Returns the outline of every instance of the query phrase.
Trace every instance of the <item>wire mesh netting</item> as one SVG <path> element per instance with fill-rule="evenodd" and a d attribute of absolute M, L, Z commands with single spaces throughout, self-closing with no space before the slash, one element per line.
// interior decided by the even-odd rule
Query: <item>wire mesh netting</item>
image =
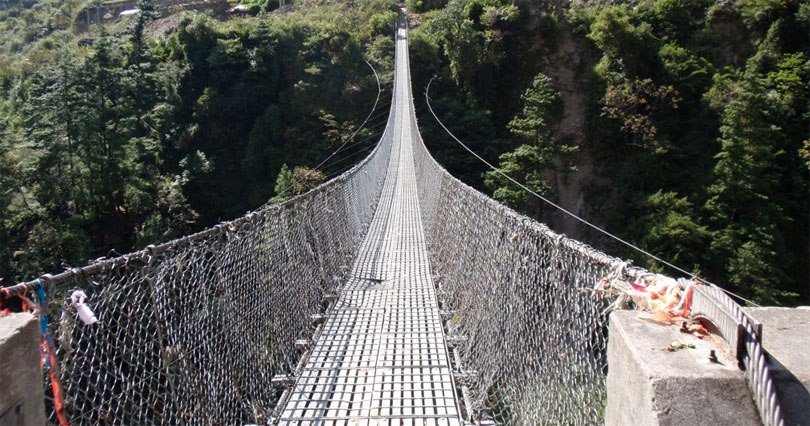
<path fill-rule="evenodd" d="M 172 242 L 68 272 L 41 283 L 48 291 L 45 311 L 52 320 L 48 331 L 53 341 L 67 419 L 74 424 L 122 423 L 127 424 L 220 424 L 263 423 L 270 419 L 279 396 L 270 383 L 275 374 L 292 374 L 300 357 L 294 341 L 312 336 L 311 314 L 322 312 L 322 295 L 339 291 L 370 222 L 382 188 L 392 140 L 387 132 L 373 154 L 352 170 L 310 192 L 280 205 L 269 206 L 236 220 Z M 68 298 L 75 289 L 83 290 L 99 322 L 89 326 L 79 321 Z M 51 383 L 47 384 L 50 421 L 56 421 Z"/>
<path fill-rule="evenodd" d="M 601 423 L 606 400 L 605 377 L 607 369 L 607 308 L 612 298 L 595 298 L 589 289 L 621 262 L 582 244 L 554 233 L 545 226 L 519 215 L 452 177 L 434 160 L 420 142 L 415 157 L 422 214 L 440 301 L 447 321 L 445 327 L 459 379 L 457 383 L 463 394 L 467 418 L 474 421 L 493 420 L 500 424 L 588 424 Z"/>
<path fill-rule="evenodd" d="M 456 376 L 456 382 L 468 422 L 512 425 L 557 424 L 603 424 L 608 397 L 606 389 L 608 315 L 617 296 L 592 291 L 594 284 L 607 277 L 620 277 L 630 280 L 652 274 L 550 230 L 544 225 L 518 214 L 454 178 L 431 157 L 417 131 L 412 131 L 420 143 L 415 143 L 414 157 L 423 222 L 440 303 L 446 319 L 445 330 Z M 742 357 L 751 390 L 763 423 L 769 425 L 784 425 L 779 403 L 760 341 L 739 305 L 714 284 L 705 286 L 711 304 L 735 318 L 735 325 L 743 325 L 746 347 Z"/>

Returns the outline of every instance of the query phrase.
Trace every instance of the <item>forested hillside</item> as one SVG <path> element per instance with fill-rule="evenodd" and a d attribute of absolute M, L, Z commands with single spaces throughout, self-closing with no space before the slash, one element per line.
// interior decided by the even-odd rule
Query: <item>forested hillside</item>
<path fill-rule="evenodd" d="M 810 302 L 808 254 L 810 138 L 810 35 L 810 2 L 794 0 L 702 0 L 572 1 L 453 0 L 409 0 L 413 27 L 411 46 L 415 93 L 423 93 L 430 78 L 436 76 L 429 91 L 434 110 L 455 135 L 512 176 L 579 215 L 653 253 L 760 303 L 791 304 Z M 639 253 L 565 217 L 483 166 L 447 137 L 426 110 L 423 94 L 416 96 L 425 140 L 450 171 L 509 205 L 593 245 L 647 267 L 679 275 Z"/>
<path fill-rule="evenodd" d="M 390 87 L 396 8 L 393 1 L 334 2 L 302 1 L 284 12 L 217 20 L 200 13 L 173 17 L 174 28 L 150 31 L 161 12 L 151 0 L 138 3 L 141 12 L 110 26 L 80 34 L 72 27 L 80 2 L 45 0 L 24 2 L 4 1 L 0 7 L 0 277 L 13 281 L 84 264 L 89 259 L 121 253 L 197 230 L 221 220 L 232 219 L 273 199 L 285 198 L 345 169 L 371 149 L 383 127 L 390 94 L 382 94 L 378 111 L 344 153 L 315 173 L 302 166 L 314 166 L 355 131 L 373 107 L 378 94 L 377 80 L 365 60 L 370 61 L 383 79 L 383 87 Z M 289 189 L 294 173 L 299 184 Z"/>
<path fill-rule="evenodd" d="M 810 110 L 810 2 L 803 0 L 650 0 L 628 1 L 453 0 L 409 0 L 412 74 L 419 120 L 429 148 L 456 176 L 511 206 L 589 244 L 652 269 L 680 274 L 568 218 L 491 171 L 447 137 L 427 110 L 424 92 L 431 78 L 430 98 L 437 115 L 458 137 L 509 174 L 577 214 L 652 253 L 760 303 L 793 304 L 810 302 L 810 228 Z M 85 3 L 74 0 L 0 1 L 0 276 L 13 281 L 179 236 L 300 192 L 345 169 L 371 149 L 384 124 L 390 93 L 383 93 L 378 109 L 347 151 L 317 172 L 309 170 L 354 132 L 376 102 L 377 84 L 367 59 L 390 87 L 396 5 L 395 1 L 246 1 L 250 14 L 213 17 L 194 12 L 167 18 L 151 0 L 138 3 L 142 12 L 81 34 L 74 24 Z"/>

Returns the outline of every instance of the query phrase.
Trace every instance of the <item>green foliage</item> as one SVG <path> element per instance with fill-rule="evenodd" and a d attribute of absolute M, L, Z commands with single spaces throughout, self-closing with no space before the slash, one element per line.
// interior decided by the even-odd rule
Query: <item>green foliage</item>
<path fill-rule="evenodd" d="M 83 60 L 71 55 L 61 55 L 53 65 L 30 77 L 27 90 L 13 100 L 21 118 L 20 135 L 33 150 L 31 169 L 17 184 L 31 192 L 32 199 L 26 214 L 31 229 L 23 232 L 29 236 L 21 249 L 25 259 L 18 267 L 42 267 L 57 268 L 61 262 L 77 264 L 90 254 L 91 242 L 105 249 L 129 247 L 136 239 L 143 220 L 148 216 L 171 211 L 179 217 L 194 216 L 182 197 L 156 198 L 166 184 L 160 173 L 163 136 L 170 125 L 164 104 L 160 102 L 161 90 L 145 54 L 131 55 L 114 47 L 112 36 L 100 34 L 90 55 Z M 39 243 L 60 248 L 58 256 L 45 257 Z M 181 225 L 179 229 L 166 229 L 169 233 L 187 229 Z"/>
<path fill-rule="evenodd" d="M 499 158 L 498 168 L 505 174 L 515 179 L 533 191 L 544 196 L 552 195 L 551 186 L 547 183 L 543 173 L 554 166 L 552 159 L 544 149 L 537 145 L 523 144 L 513 151 L 502 154 Z M 525 211 L 531 202 L 535 201 L 532 195 L 499 173 L 494 171 L 485 172 L 484 182 L 487 188 L 491 190 L 493 198 L 515 209 Z"/>
<path fill-rule="evenodd" d="M 446 0 L 407 0 L 406 3 L 407 10 L 411 12 L 425 12 L 430 10 L 439 9 L 449 2 Z"/>
<path fill-rule="evenodd" d="M 791 2 L 791 0 L 740 0 L 739 3 L 742 17 L 746 23 L 750 25 L 758 23 L 762 21 L 775 18 L 780 12 L 786 9 Z"/>
<path fill-rule="evenodd" d="M 660 48 L 658 54 L 662 64 L 663 72 L 666 82 L 673 86 L 678 88 L 678 91 L 688 98 L 699 98 L 711 83 L 711 78 L 714 72 L 713 67 L 709 61 L 688 51 L 688 50 L 673 43 L 667 43 Z"/>
<path fill-rule="evenodd" d="M 552 80 L 544 74 L 538 74 L 521 97 L 523 108 L 522 113 L 509 122 L 509 130 L 523 143 L 516 150 L 501 155 L 498 167 L 507 175 L 516 179 L 540 195 L 551 196 L 551 187 L 543 177 L 551 172 L 569 173 L 575 171 L 572 167 L 563 165 L 568 154 L 574 152 L 576 148 L 557 141 L 551 136 L 550 126 L 559 120 L 562 109 L 562 102 L 560 94 L 554 87 Z M 516 209 L 526 210 L 529 201 L 536 201 L 527 193 L 498 172 L 490 171 L 485 174 L 484 183 L 493 193 L 494 198 Z"/>
<path fill-rule="evenodd" d="M 444 56 L 448 59 L 451 76 L 474 97 L 483 98 L 493 94 L 497 85 L 497 77 L 490 73 L 494 72 L 497 65 L 504 57 L 504 38 L 520 15 L 519 10 L 514 5 L 506 4 L 499 0 L 470 0 L 450 2 L 446 8 L 441 10 L 427 25 L 427 30 L 438 43 Z"/>
<path fill-rule="evenodd" d="M 651 4 L 650 10 L 640 10 L 639 13 L 645 14 L 649 14 L 649 19 L 653 24 L 654 32 L 662 38 L 681 43 L 689 43 L 694 36 L 695 32 L 700 30 L 703 18 L 707 9 L 712 2 L 708 0 L 657 0 Z"/>
<path fill-rule="evenodd" d="M 336 140 L 342 140 L 367 113 L 377 94 L 377 83 L 362 59 L 367 45 L 370 60 L 391 67 L 393 42 L 381 41 L 390 37 L 396 17 L 393 1 L 370 1 L 363 4 L 294 9 L 283 15 L 215 21 L 200 14 L 183 15 L 170 36 L 155 38 L 147 33 L 147 23 L 156 16 L 150 0 L 140 1 L 141 12 L 121 24 L 81 36 L 93 41 L 78 48 L 77 37 L 65 31 L 71 24 L 42 33 L 31 32 L 24 41 L 4 36 L 32 30 L 76 6 L 45 2 L 33 12 L 19 11 L 29 17 L 25 24 L 0 12 L 0 123 L 0 240 L 0 276 L 15 280 L 101 256 L 113 249 L 120 252 L 175 237 L 259 206 L 274 195 L 284 197 L 307 190 L 326 178 L 319 172 L 297 167 L 292 173 L 284 163 L 311 164 L 323 158 Z M 291 185 L 288 191 L 274 191 L 272 183 L 277 174 Z M 290 179 L 299 173 L 296 187 Z"/>
<path fill-rule="evenodd" d="M 492 116 L 488 111 L 477 108 L 472 108 L 450 97 L 441 96 L 439 89 L 443 87 L 453 87 L 448 84 L 442 84 L 445 79 L 434 81 L 431 91 L 431 102 L 434 110 L 447 124 L 453 134 L 465 141 L 467 145 L 491 162 L 495 162 L 498 154 L 497 147 L 506 143 L 496 135 Z M 436 159 L 446 166 L 450 172 L 472 185 L 481 188 L 483 183 L 481 173 L 480 162 L 475 158 L 467 155 L 459 156 L 458 146 L 453 141 L 440 139 L 445 133 L 434 121 L 425 121 L 424 133 L 429 136 L 426 143 Z"/>
<path fill-rule="evenodd" d="M 806 52 L 796 52 L 782 55 L 773 69 L 768 71 L 765 77 L 765 83 L 777 97 L 777 104 L 780 110 L 789 116 L 798 117 L 807 106 L 809 100 L 807 84 L 810 79 L 810 59 Z"/>
<path fill-rule="evenodd" d="M 806 124 L 810 119 L 808 90 L 810 46 L 805 38 L 795 36 L 810 31 L 810 10 L 804 2 L 744 0 L 731 2 L 652 0 L 623 4 L 615 2 L 575 2 L 561 11 L 566 22 L 555 23 L 555 37 L 543 34 L 523 17 L 544 15 L 544 5 L 526 4 L 517 16 L 509 13 L 507 2 L 457 0 L 422 16 L 422 26 L 411 33 L 413 79 L 418 87 L 437 74 L 431 90 L 434 109 L 453 132 L 489 160 L 497 158 L 500 169 L 540 193 L 552 196 L 568 165 L 569 146 L 557 137 L 559 105 L 547 75 L 560 76 L 563 67 L 539 58 L 566 37 L 587 48 L 577 50 L 579 87 L 567 88 L 587 98 L 588 117 L 583 159 L 595 169 L 581 180 L 592 183 L 583 196 L 590 218 L 663 258 L 703 274 L 758 302 L 795 303 L 795 295 L 810 296 L 804 283 L 810 271 L 807 249 L 810 151 Z M 543 217 L 544 206 L 497 173 L 486 173 L 483 181 L 494 197 L 535 217 Z M 452 172 L 475 185 L 478 181 L 467 172 L 477 166 L 440 141 L 430 117 L 420 119 L 430 149 Z M 665 267 L 619 245 L 598 239 L 595 243 L 656 270 Z M 480 140 L 483 132 L 491 135 L 489 144 Z M 469 118 L 483 116 L 471 129 Z M 519 47 L 521 60 L 512 58 Z"/>
<path fill-rule="evenodd" d="M 779 184 L 779 162 L 784 152 L 774 150 L 773 141 L 778 140 L 780 129 L 772 124 L 769 114 L 771 110 L 766 91 L 757 80 L 748 80 L 738 75 L 719 79 L 711 94 L 715 107 L 721 109 L 721 151 L 716 155 L 717 163 L 714 170 L 715 181 L 709 188 L 709 197 L 705 207 L 717 229 L 711 249 L 719 264 L 725 264 L 728 271 L 729 282 L 760 302 L 775 303 L 791 295 L 778 284 L 787 279 L 777 254 L 785 251 L 784 241 L 777 231 L 789 221 L 775 191 Z M 716 102 L 722 90 L 723 103 Z M 752 256 L 760 256 L 758 262 L 752 263 Z"/>
<path fill-rule="evenodd" d="M 643 215 L 634 225 L 640 242 L 645 249 L 677 265 L 683 265 L 687 268 L 692 268 L 693 272 L 700 273 L 700 265 L 705 263 L 704 247 L 709 240 L 710 234 L 707 227 L 699 223 L 696 214 L 691 204 L 686 197 L 679 197 L 677 193 L 671 192 L 664 193 L 660 190 L 647 197 L 643 205 Z M 654 260 L 647 264 L 654 269 L 659 269 L 664 265 L 657 265 Z"/>
<path fill-rule="evenodd" d="M 549 124 L 558 120 L 562 112 L 562 100 L 551 79 L 543 74 L 538 74 L 533 81 L 531 86 L 527 89 L 521 97 L 523 112 L 509 123 L 509 129 L 516 135 L 529 141 L 537 143 L 548 138 Z"/>
<path fill-rule="evenodd" d="M 293 189 L 295 182 L 292 171 L 288 167 L 286 163 L 282 165 L 277 177 L 274 188 L 276 195 L 269 201 L 272 203 L 278 203 L 286 201 L 293 196 Z"/>
<path fill-rule="evenodd" d="M 619 121 L 621 132 L 629 137 L 629 142 L 633 145 L 654 152 L 662 152 L 668 148 L 660 139 L 659 130 L 655 125 L 656 117 L 661 114 L 666 114 L 678 108 L 679 94 L 673 86 L 658 86 L 650 79 L 642 79 L 640 80 L 624 80 L 620 84 L 609 86 L 602 101 L 603 105 L 603 114 L 608 117 Z"/>
<path fill-rule="evenodd" d="M 642 20 L 637 20 L 629 11 L 628 6 L 622 5 L 618 5 L 603 8 L 597 13 L 591 26 L 588 38 L 592 40 L 600 51 L 604 52 L 604 57 L 610 64 L 611 69 L 632 76 L 646 77 L 656 68 L 655 64 L 656 40 L 652 33 L 652 27 L 650 23 Z"/>
<path fill-rule="evenodd" d="M 562 87 L 568 99 L 580 100 L 589 120 L 572 130 L 583 133 L 584 195 L 587 217 L 670 261 L 699 272 L 758 302 L 789 304 L 810 297 L 808 255 L 810 142 L 807 135 L 810 99 L 810 46 L 804 34 L 810 33 L 810 6 L 804 1 L 782 0 L 646 0 L 629 4 L 578 2 L 564 6 L 502 0 L 408 0 L 409 9 L 422 12 L 410 37 L 412 76 L 420 124 L 431 152 L 455 175 L 534 217 L 543 217 L 541 204 L 498 174 L 485 174 L 477 160 L 463 154 L 426 113 L 420 93 L 435 75 L 430 94 L 433 108 L 449 128 L 482 156 L 537 191 L 550 196 L 571 169 L 570 128 L 562 129 L 562 97 L 551 84 L 574 66 L 576 87 Z M 286 12 L 219 22 L 199 14 L 181 17 L 171 36 L 155 38 L 147 34 L 151 5 L 142 1 L 143 13 L 116 26 L 85 35 L 94 44 L 79 46 L 71 27 L 81 2 L 44 0 L 25 6 L 14 2 L 0 7 L 0 274 L 16 279 L 102 255 L 168 239 L 264 204 L 267 199 L 279 201 L 316 185 L 326 177 L 301 165 L 315 164 L 355 127 L 375 99 L 377 85 L 363 60 L 373 63 L 385 84 L 392 81 L 393 26 L 398 16 L 394 1 L 347 2 L 298 1 Z M 594 244 L 658 270 L 663 266 L 599 239 Z M 577 55 L 555 56 L 556 48 L 575 46 Z M 278 2 L 250 3 L 271 11 Z"/>
<path fill-rule="evenodd" d="M 385 49 L 394 45 L 379 42 L 383 36 L 374 36 L 368 20 L 361 20 L 361 16 L 390 16 L 389 3 L 376 2 L 359 11 L 353 8 L 341 13 L 323 14 L 321 9 L 313 9 L 313 15 L 302 15 L 298 10 L 266 21 L 258 20 L 236 21 L 219 29 L 213 21 L 203 18 L 183 20 L 167 45 L 167 54 L 187 61 L 179 91 L 185 105 L 195 107 L 183 115 L 189 120 L 183 124 L 190 141 L 206 153 L 216 166 L 213 172 L 192 183 L 188 191 L 190 201 L 197 206 L 204 222 L 215 220 L 212 214 L 234 216 L 248 208 L 261 204 L 273 194 L 272 182 L 284 162 L 313 163 L 324 156 L 331 142 L 354 127 L 373 102 L 376 91 L 376 80 L 363 60 L 363 44 L 369 45 L 369 61 L 390 64 L 391 52 Z M 240 179 L 242 191 L 234 191 L 221 183 L 234 178 Z M 382 78 L 391 78 L 381 66 Z M 219 211 L 222 205 L 229 206 L 229 211 Z"/>
<path fill-rule="evenodd" d="M 571 27 L 572 32 L 580 36 L 586 36 L 590 33 L 590 29 L 596 16 L 599 12 L 599 9 L 590 6 L 585 2 L 573 2 L 565 11 L 565 18 Z"/>
<path fill-rule="evenodd" d="M 760 303 L 794 303 L 796 292 L 806 298 L 808 289 L 796 284 L 807 281 L 808 265 L 807 240 L 808 233 L 806 148 L 808 111 L 808 42 L 796 40 L 795 34 L 808 32 L 799 2 L 785 1 L 690 2 L 678 0 L 649 0 L 634 5 L 577 5 L 566 13 L 578 33 L 586 35 L 593 43 L 598 61 L 593 70 L 598 78 L 590 95 L 602 113 L 589 132 L 599 177 L 609 182 L 592 197 L 610 228 L 666 259 L 687 268 L 698 268 L 707 276 Z M 655 262 L 642 260 L 648 267 L 661 268 Z"/>
<path fill-rule="evenodd" d="M 431 102 L 436 113 L 454 133 L 490 162 L 497 162 L 499 154 L 517 147 L 521 142 L 514 139 L 507 126 L 522 106 L 516 100 L 537 74 L 536 63 L 543 60 L 541 54 L 554 48 L 555 20 L 546 8 L 536 15 L 528 15 L 526 8 L 510 1 L 488 0 L 459 0 L 448 3 L 444 9 L 428 12 L 420 17 L 422 24 L 411 31 L 410 36 L 412 79 L 416 92 L 421 92 L 431 78 L 437 76 L 430 89 Z M 459 155 L 458 146 L 448 138 L 423 107 L 418 95 L 417 109 L 424 134 L 429 134 L 426 143 L 436 157 L 449 171 L 477 188 L 483 188 L 482 173 L 484 169 L 478 161 L 466 155 Z M 525 54 L 530 49 L 537 54 Z"/>
<path fill-rule="evenodd" d="M 378 36 L 383 36 L 390 39 L 392 34 L 395 32 L 398 18 L 398 14 L 394 11 L 388 11 L 379 13 L 372 15 L 369 21 L 369 25 L 371 29 L 371 37 Z"/>
<path fill-rule="evenodd" d="M 392 59 L 392 53 L 396 47 L 392 36 L 378 35 L 369 41 L 365 46 L 365 58 L 375 69 L 383 87 L 389 86 L 393 84 L 394 72 L 394 65 Z"/>

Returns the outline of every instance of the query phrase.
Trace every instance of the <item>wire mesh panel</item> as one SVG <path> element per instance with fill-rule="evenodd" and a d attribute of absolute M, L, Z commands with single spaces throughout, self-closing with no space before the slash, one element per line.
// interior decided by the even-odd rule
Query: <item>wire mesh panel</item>
<path fill-rule="evenodd" d="M 430 156 L 421 140 L 414 119 L 415 161 L 422 215 L 440 301 L 445 314 L 447 339 L 451 342 L 456 381 L 464 401 L 465 418 L 472 421 L 494 421 L 500 424 L 601 424 L 606 401 L 605 378 L 607 367 L 607 319 L 605 310 L 612 300 L 594 297 L 588 289 L 622 262 L 549 230 L 546 226 L 519 215 L 452 177 Z"/>
<path fill-rule="evenodd" d="M 47 330 L 52 338 L 62 397 L 56 395 L 47 384 L 50 421 L 57 421 L 56 409 L 59 405 L 69 421 L 76 424 L 220 424 L 261 423 L 269 420 L 279 396 L 270 383 L 275 374 L 292 373 L 300 357 L 294 341 L 312 334 L 311 314 L 322 312 L 322 294 L 338 291 L 354 261 L 379 199 L 391 150 L 391 134 L 387 130 L 374 152 L 355 168 L 310 192 L 280 205 L 271 206 L 199 233 L 144 250 L 7 289 L 12 294 L 28 294 L 41 285 L 47 292 L 46 314 L 53 320 Z M 75 289 L 85 291 L 87 304 L 94 312 L 99 322 L 88 326 L 79 321 L 68 299 Z"/>

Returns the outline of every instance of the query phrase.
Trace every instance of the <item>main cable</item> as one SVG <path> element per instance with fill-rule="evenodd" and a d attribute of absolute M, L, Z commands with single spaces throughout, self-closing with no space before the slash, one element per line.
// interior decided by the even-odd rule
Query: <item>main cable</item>
<path fill-rule="evenodd" d="M 425 95 L 427 105 L 429 110 L 434 118 L 450 137 L 467 151 L 495 172 L 527 192 L 569 216 L 597 231 L 623 244 L 628 247 L 653 259 L 681 273 L 716 287 L 727 293 L 744 301 L 754 306 L 760 307 L 760 305 L 719 286 L 692 273 L 639 247 L 638 246 L 619 237 L 582 218 L 534 191 L 530 188 L 508 175 L 479 155 L 460 140 L 446 127 L 438 117 L 432 108 L 430 101 L 429 90 L 432 83 L 436 76 L 434 75 L 429 82 L 426 88 Z"/>
<path fill-rule="evenodd" d="M 370 62 L 366 60 L 366 64 L 372 69 L 376 80 L 378 91 L 373 107 L 365 119 L 355 131 L 333 152 L 317 165 L 314 169 L 319 170 L 321 166 L 329 160 L 335 155 L 351 141 L 352 141 L 357 134 L 361 131 L 372 116 L 376 110 L 382 91 L 380 80 L 377 72 Z"/>
<path fill-rule="evenodd" d="M 371 68 L 376 80 L 378 91 L 373 107 L 365 119 L 351 135 L 343 141 L 341 145 L 322 161 L 312 169 L 319 172 L 321 166 L 333 157 L 351 141 L 364 127 L 376 110 L 382 93 L 383 92 L 378 74 L 376 70 L 368 60 L 365 60 L 366 64 Z M 280 193 L 285 193 L 290 190 L 303 181 L 302 179 L 295 180 Z M 264 204 L 263 208 L 273 204 L 269 201 Z"/>

